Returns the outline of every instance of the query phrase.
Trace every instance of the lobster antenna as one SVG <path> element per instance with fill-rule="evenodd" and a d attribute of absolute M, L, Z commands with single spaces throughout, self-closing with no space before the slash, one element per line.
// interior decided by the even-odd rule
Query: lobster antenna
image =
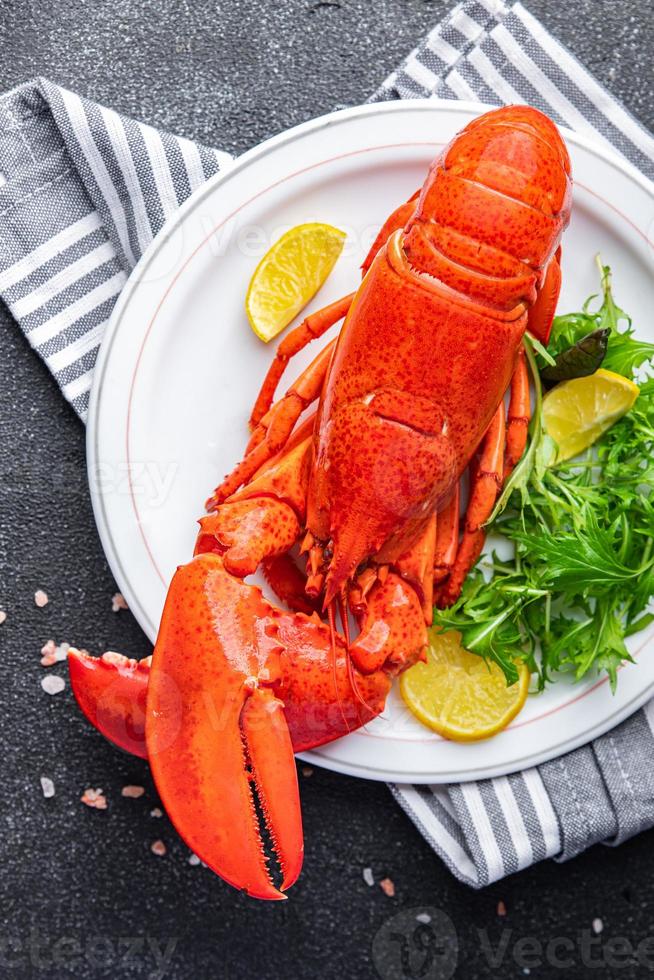
<path fill-rule="evenodd" d="M 344 712 L 338 684 L 337 661 L 335 616 L 333 598 L 327 607 L 327 611 L 330 631 L 330 638 L 332 657 L 333 677 L 336 696 L 343 722 L 346 729 L 349 733 L 350 728 Z"/>
<path fill-rule="evenodd" d="M 349 655 L 350 643 L 350 639 L 349 622 L 347 612 L 347 605 L 342 591 L 339 595 L 339 610 L 347 645 L 346 658 L 346 662 L 348 678 L 353 693 L 358 702 L 369 712 L 370 708 L 359 690 L 353 670 L 351 659 Z M 359 722 L 363 724 L 358 708 Z"/>

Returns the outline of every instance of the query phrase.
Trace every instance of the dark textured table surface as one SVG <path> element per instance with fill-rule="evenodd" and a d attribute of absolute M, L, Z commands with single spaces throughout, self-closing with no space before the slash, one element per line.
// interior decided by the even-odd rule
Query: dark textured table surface
<path fill-rule="evenodd" d="M 100 546 L 85 485 L 84 432 L 4 309 L 0 311 L 0 407 L 2 430 L 0 517 L 0 605 L 9 616 L 0 629 L 0 730 L 2 741 L 0 808 L 0 977 L 23 977 L 326 978 L 374 977 L 373 938 L 397 912 L 426 906 L 449 914 L 460 939 L 457 978 L 589 976 L 644 976 L 648 967 L 619 954 L 619 937 L 637 943 L 652 933 L 654 834 L 645 834 L 615 850 L 599 847 L 565 866 L 545 863 L 477 894 L 457 883 L 391 799 L 386 787 L 317 770 L 301 778 L 307 848 L 305 870 L 288 903 L 261 905 L 235 892 L 203 868 L 189 865 L 188 854 L 166 819 L 149 815 L 158 802 L 145 764 L 116 752 L 82 720 L 69 691 L 50 698 L 41 689 L 40 648 L 48 638 L 76 643 L 97 652 L 115 648 L 140 658 L 150 650 L 130 612 L 111 612 L 114 584 Z M 451 4 L 437 0 L 280 0 L 276 3 L 218 0 L 98 0 L 2 0 L 0 7 L 0 91 L 38 73 L 148 122 L 235 152 L 340 103 L 361 102 Z M 574 6 L 555 0 L 528 0 L 528 5 L 649 128 L 654 128 L 654 19 L 650 0 L 579 0 Z M 525 938 L 547 942 L 561 936 L 575 943 L 574 966 L 535 965 Z M 102 787 L 109 801 L 106 811 L 87 809 L 78 800 L 88 786 Z M 365 883 L 362 871 L 395 881 L 395 897 Z M 141 800 L 121 798 L 121 787 L 130 783 L 147 787 Z M 39 781 L 43 775 L 54 780 L 56 796 L 45 800 Z M 33 597 L 36 588 L 45 588 L 51 602 L 38 610 Z M 149 846 L 160 837 L 168 848 L 165 858 L 153 856 Z M 419 972 L 415 962 L 404 976 L 445 977 L 444 972 Z M 590 930 L 594 918 L 604 923 L 599 938 Z M 598 966 L 608 948 L 614 966 Z"/>

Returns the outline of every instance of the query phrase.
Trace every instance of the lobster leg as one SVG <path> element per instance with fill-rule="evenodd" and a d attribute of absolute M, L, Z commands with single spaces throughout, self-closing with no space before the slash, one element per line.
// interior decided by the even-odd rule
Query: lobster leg
<path fill-rule="evenodd" d="M 419 188 L 408 200 L 397 207 L 388 217 L 380 229 L 361 267 L 363 275 L 367 272 L 378 252 L 388 240 L 392 233 L 406 226 L 415 213 L 418 199 L 422 188 Z"/>
<path fill-rule="evenodd" d="M 272 424 L 276 423 L 279 414 L 297 408 L 297 404 L 292 404 L 293 397 L 297 396 L 304 403 L 307 399 L 312 397 L 317 385 L 318 391 L 314 397 L 318 397 L 336 343 L 335 339 L 325 347 L 291 387 L 287 391 L 284 396 L 274 403 L 255 428 L 252 433 L 246 449 L 246 457 L 256 450 L 261 443 L 265 441 Z"/>
<path fill-rule="evenodd" d="M 206 503 L 207 510 L 212 511 L 234 493 L 241 486 L 248 483 L 261 467 L 286 445 L 297 421 L 304 410 L 319 397 L 330 362 L 334 341 L 323 349 L 286 393 L 270 410 L 258 425 L 262 436 L 261 441 L 255 444 L 245 457 L 214 491 Z"/>
<path fill-rule="evenodd" d="M 277 386 L 290 359 L 313 340 L 319 338 L 332 326 L 346 315 L 355 294 L 351 293 L 308 316 L 281 341 L 263 383 L 251 413 L 250 424 L 252 429 L 259 424 L 270 409 Z"/>
<path fill-rule="evenodd" d="M 544 344 L 548 343 L 561 285 L 561 247 L 560 245 L 549 263 L 535 302 L 528 312 L 528 328 L 533 335 Z"/>
<path fill-rule="evenodd" d="M 351 659 L 358 672 L 365 675 L 392 666 L 395 673 L 423 657 L 427 642 L 426 623 L 420 599 L 413 585 L 391 571 L 378 580 L 369 592 L 366 610 L 362 618 L 360 634 L 349 649 Z"/>
<path fill-rule="evenodd" d="M 449 502 L 445 506 L 436 516 L 436 537 L 433 570 L 433 587 L 440 585 L 450 573 L 458 550 L 460 510 L 460 486 L 457 482 Z"/>
<path fill-rule="evenodd" d="M 530 417 L 530 400 L 529 379 L 524 348 L 521 346 L 511 383 L 509 404 L 507 416 L 506 449 L 504 464 L 504 481 L 508 478 L 522 456 L 526 445 L 528 428 Z"/>
<path fill-rule="evenodd" d="M 319 609 L 320 604 L 307 595 L 306 590 L 307 578 L 298 567 L 293 559 L 287 552 L 280 555 L 267 559 L 263 563 L 263 570 L 265 578 L 277 596 L 292 610 L 309 614 Z"/>
<path fill-rule="evenodd" d="M 431 624 L 433 616 L 433 573 L 436 538 L 437 519 L 434 513 L 425 526 L 423 533 L 409 550 L 399 558 L 395 564 L 395 568 L 403 578 L 412 584 L 419 596 L 427 625 Z"/>
<path fill-rule="evenodd" d="M 442 587 L 437 600 L 439 607 L 444 608 L 452 604 L 458 598 L 465 578 L 480 554 L 485 538 L 483 525 L 490 515 L 498 493 L 502 485 L 504 446 L 505 448 L 505 424 L 504 405 L 501 401 L 484 436 L 482 453 L 472 486 L 466 514 L 463 536 L 449 578 Z"/>

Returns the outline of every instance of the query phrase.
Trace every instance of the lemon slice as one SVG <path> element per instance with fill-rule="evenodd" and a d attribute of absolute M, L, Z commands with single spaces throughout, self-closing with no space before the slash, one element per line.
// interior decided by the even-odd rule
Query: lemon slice
<path fill-rule="evenodd" d="M 253 331 L 263 342 L 268 342 L 286 327 L 317 292 L 331 271 L 342 250 L 346 236 L 344 232 L 330 225 L 319 223 L 306 223 L 292 228 L 276 241 L 260 261 L 250 281 L 245 303 L 246 312 Z"/>
<path fill-rule="evenodd" d="M 480 657 L 462 648 L 460 634 L 455 631 L 442 632 L 433 627 L 429 632 L 430 639 L 426 663 L 418 663 L 400 676 L 400 690 L 405 703 L 421 722 L 445 738 L 457 741 L 474 741 L 487 738 L 501 731 L 518 713 L 524 705 L 528 691 L 530 672 L 524 663 L 516 664 L 520 680 L 509 688 L 502 670 L 495 664 L 489 664 Z"/>
<path fill-rule="evenodd" d="M 635 383 L 616 373 L 599 368 L 594 374 L 560 383 L 544 396 L 542 408 L 545 429 L 557 444 L 558 450 L 556 461 L 562 462 L 575 456 L 590 447 L 600 435 L 631 409 L 639 393 L 639 388 Z"/>

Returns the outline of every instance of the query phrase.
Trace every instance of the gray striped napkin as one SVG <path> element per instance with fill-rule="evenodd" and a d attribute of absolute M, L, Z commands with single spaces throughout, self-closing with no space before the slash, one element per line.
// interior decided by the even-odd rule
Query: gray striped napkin
<path fill-rule="evenodd" d="M 163 223 L 196 188 L 232 160 L 229 155 L 155 129 L 97 105 L 41 78 L 16 88 L 0 98 L 0 294 L 33 347 L 44 360 L 66 398 L 85 422 L 95 360 L 113 307 L 132 268 Z"/>
<path fill-rule="evenodd" d="M 169 215 L 206 179 L 229 164 L 230 156 L 140 124 L 39 78 L 0 97 L 0 296 L 82 420 L 86 418 L 93 368 L 110 313 L 132 267 Z M 548 856 L 566 860 L 600 840 L 615 845 L 654 824 L 654 702 L 607 735 L 561 759 L 509 777 L 451 786 L 391 786 L 394 796 L 457 877 L 476 889 Z M 506 5 L 498 0 L 469 0 L 457 6 L 370 100 L 430 97 L 479 100 L 487 103 L 530 102 L 570 127 L 602 139 L 654 179 L 654 140 L 520 4 Z"/>

